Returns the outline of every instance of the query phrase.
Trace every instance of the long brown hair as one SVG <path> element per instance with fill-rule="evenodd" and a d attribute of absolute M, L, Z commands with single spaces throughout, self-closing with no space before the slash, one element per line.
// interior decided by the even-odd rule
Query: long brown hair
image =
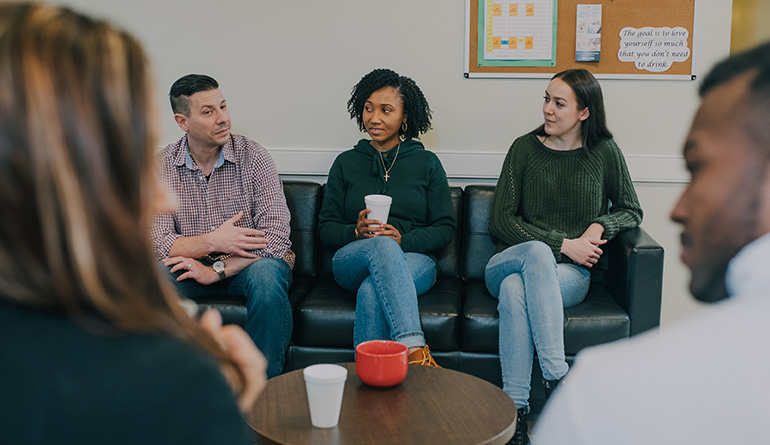
<path fill-rule="evenodd" d="M 136 38 L 101 21 L 96 21 L 65 8 L 38 4 L 0 4 L 0 209 L 0 298 L 31 306 L 63 310 L 82 321 L 105 323 L 121 331 L 166 333 L 202 347 L 228 366 L 233 363 L 215 340 L 184 312 L 172 290 L 160 275 L 149 244 L 151 203 L 157 190 L 150 161 L 156 146 L 155 112 L 147 58 Z"/>

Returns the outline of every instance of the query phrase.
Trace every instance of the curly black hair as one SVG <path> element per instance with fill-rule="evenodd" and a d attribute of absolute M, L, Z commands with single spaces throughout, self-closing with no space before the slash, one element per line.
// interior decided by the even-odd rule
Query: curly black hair
<path fill-rule="evenodd" d="M 396 89 L 402 99 L 407 128 L 405 132 L 400 128 L 398 133 L 406 139 L 416 138 L 428 131 L 431 127 L 430 119 L 432 115 L 429 105 L 422 92 L 413 80 L 388 69 L 375 69 L 363 77 L 353 88 L 347 106 L 351 119 L 355 118 L 361 131 L 365 131 L 365 125 L 363 121 L 363 111 L 365 103 L 372 93 L 386 87 L 392 87 Z"/>

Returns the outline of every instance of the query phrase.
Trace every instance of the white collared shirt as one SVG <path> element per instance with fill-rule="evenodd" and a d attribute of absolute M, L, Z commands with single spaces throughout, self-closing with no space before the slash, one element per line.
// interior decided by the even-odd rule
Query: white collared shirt
<path fill-rule="evenodd" d="M 770 297 L 770 232 L 757 239 L 746 246 L 730 261 L 726 275 L 726 284 L 728 293 L 732 298 L 736 297 L 741 298 L 755 296 Z"/>

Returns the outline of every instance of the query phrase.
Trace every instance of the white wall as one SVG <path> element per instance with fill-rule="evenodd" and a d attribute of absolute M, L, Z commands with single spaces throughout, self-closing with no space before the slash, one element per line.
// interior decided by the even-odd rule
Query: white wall
<path fill-rule="evenodd" d="M 56 1 L 111 20 L 137 35 L 144 43 L 154 64 L 164 120 L 162 142 L 171 142 L 181 135 L 172 118 L 166 95 L 171 82 L 192 71 L 210 74 L 220 82 L 232 114 L 234 131 L 250 136 L 270 149 L 282 174 L 323 175 L 337 151 L 352 146 L 360 136 L 345 109 L 350 90 L 360 77 L 375 67 L 388 67 L 413 78 L 421 86 L 434 111 L 433 130 L 423 137 L 423 142 L 438 153 L 454 183 L 495 180 L 506 149 L 514 138 L 542 122 L 540 109 L 545 79 L 467 79 L 463 78 L 464 0 L 327 0 L 319 1 L 175 0 L 72 0 Z M 696 92 L 698 81 L 602 80 L 609 123 L 627 157 L 645 213 L 643 227 L 665 247 L 663 323 L 692 314 L 698 308 L 687 292 L 688 273 L 678 261 L 678 228 L 668 221 L 668 212 L 688 178 L 682 167 L 680 148 L 698 101 Z M 711 65 L 729 53 L 731 0 L 697 0 L 694 51 L 696 73 L 703 76 Z"/>

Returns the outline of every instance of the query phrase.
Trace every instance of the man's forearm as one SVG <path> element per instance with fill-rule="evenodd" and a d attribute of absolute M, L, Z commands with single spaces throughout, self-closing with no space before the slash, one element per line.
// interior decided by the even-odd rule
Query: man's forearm
<path fill-rule="evenodd" d="M 226 266 L 225 269 L 225 273 L 227 277 L 231 277 L 238 274 L 244 269 L 257 260 L 262 259 L 261 257 L 255 258 L 246 258 L 238 256 L 232 256 L 223 260 Z"/>
<path fill-rule="evenodd" d="M 209 254 L 214 250 L 210 244 L 208 234 L 188 237 L 180 237 L 175 240 L 169 252 L 169 257 L 182 256 L 192 258 L 199 258 Z"/>

